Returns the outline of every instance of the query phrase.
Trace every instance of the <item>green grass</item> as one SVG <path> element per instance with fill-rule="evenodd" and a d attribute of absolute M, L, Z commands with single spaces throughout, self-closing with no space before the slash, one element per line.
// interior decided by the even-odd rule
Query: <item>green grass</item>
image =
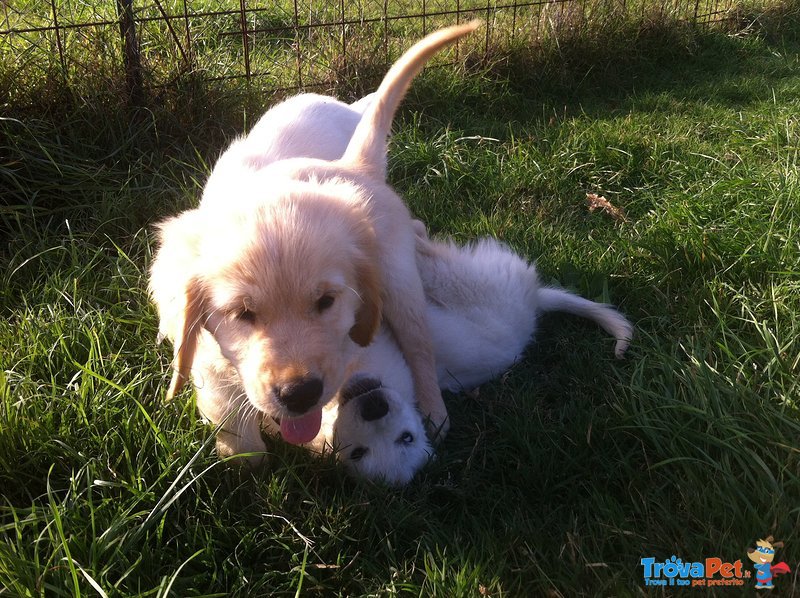
<path fill-rule="evenodd" d="M 20 107 L 1 120 L 0 317 L 0 596 L 418 595 L 425 596 L 629 595 L 643 593 L 641 557 L 746 560 L 745 548 L 770 533 L 787 544 L 777 555 L 795 569 L 800 561 L 800 209 L 800 32 L 796 24 L 750 36 L 674 31 L 626 39 L 593 57 L 561 48 L 562 60 L 540 59 L 519 49 L 463 72 L 431 69 L 416 83 L 400 117 L 390 156 L 391 178 L 411 207 L 435 232 L 465 240 L 491 233 L 537 262 L 544 281 L 558 281 L 586 297 L 616 303 L 636 323 L 637 335 L 626 361 L 614 361 L 611 340 L 586 322 L 549 316 L 524 360 L 474 398 L 447 396 L 454 424 L 435 461 L 402 491 L 350 480 L 334 464 L 277 442 L 269 445 L 269 464 L 255 475 L 240 473 L 215 460 L 212 430 L 199 420 L 188 392 L 171 404 L 162 404 L 171 350 L 155 344 L 157 321 L 145 291 L 155 220 L 193 205 L 210 164 L 228 139 L 257 117 L 260 98 L 225 98 L 212 91 L 146 111 L 129 112 L 111 103 L 78 103 L 70 109 Z M 626 223 L 587 210 L 586 192 L 602 194 L 628 214 Z M 793 595 L 796 573 L 776 579 L 782 595 Z"/>

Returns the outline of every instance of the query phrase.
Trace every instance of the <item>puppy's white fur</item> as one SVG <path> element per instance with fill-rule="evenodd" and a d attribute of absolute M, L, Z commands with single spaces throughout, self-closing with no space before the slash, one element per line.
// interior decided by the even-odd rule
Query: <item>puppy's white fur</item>
<path fill-rule="evenodd" d="M 421 228 L 418 243 L 417 260 L 427 299 L 427 316 L 435 351 L 439 384 L 442 388 L 454 391 L 469 390 L 503 373 L 519 359 L 535 333 L 538 314 L 551 311 L 562 311 L 592 319 L 616 339 L 615 355 L 622 357 L 634 330 L 630 322 L 612 307 L 595 303 L 563 290 L 540 286 L 535 267 L 496 240 L 486 239 L 465 247 L 429 241 Z M 434 453 L 426 437 L 420 415 L 416 408 L 410 374 L 390 331 L 384 328 L 371 345 L 361 351 L 358 373 L 344 385 L 339 403 L 332 403 L 326 415 L 325 435 L 315 442 L 318 449 L 324 441 L 335 447 L 343 464 L 358 476 L 382 480 L 394 485 L 406 484 Z"/>
<path fill-rule="evenodd" d="M 437 384 L 422 287 L 415 263 L 415 236 L 407 208 L 386 182 L 386 141 L 395 112 L 412 79 L 434 53 L 478 27 L 473 23 L 437 31 L 416 44 L 392 67 L 376 93 L 354 107 L 316 96 L 284 103 L 268 113 L 247 137 L 234 143 L 220 159 L 205 187 L 200 207 L 163 222 L 159 228 L 160 245 L 151 268 L 150 290 L 159 312 L 161 335 L 172 340 L 175 350 L 175 371 L 166 397 L 170 399 L 192 375 L 198 390 L 198 406 L 206 417 L 222 426 L 217 442 L 221 455 L 265 450 L 258 424 L 266 416 L 281 418 L 284 437 L 298 443 L 318 432 L 322 409 L 352 372 L 351 362 L 358 347 L 369 345 L 383 318 L 393 330 L 410 368 L 420 407 L 436 427 L 446 428 L 447 415 Z"/>

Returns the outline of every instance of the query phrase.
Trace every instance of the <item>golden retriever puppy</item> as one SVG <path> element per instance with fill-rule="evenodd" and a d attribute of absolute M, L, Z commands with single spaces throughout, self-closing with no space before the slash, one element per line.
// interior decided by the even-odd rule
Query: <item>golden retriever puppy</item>
<path fill-rule="evenodd" d="M 297 445 L 312 440 L 320 430 L 322 409 L 348 377 L 359 346 L 368 346 L 383 319 L 391 329 L 410 368 L 420 409 L 441 432 L 447 429 L 447 413 L 439 391 L 425 311 L 424 293 L 416 266 L 414 229 L 407 207 L 386 182 L 387 139 L 395 111 L 416 74 L 434 53 L 477 28 L 476 23 L 442 29 L 418 42 L 392 66 L 376 93 L 359 107 L 364 110 L 341 158 L 285 157 L 280 151 L 261 161 L 246 137 L 222 156 L 205 189 L 201 205 L 159 225 L 160 244 L 151 269 L 150 290 L 160 315 L 160 333 L 174 343 L 174 374 L 166 397 L 171 399 L 191 375 L 197 388 L 198 406 L 204 416 L 221 427 L 217 444 L 221 455 L 264 451 L 259 424 L 265 416 L 279 420 L 282 438 Z"/>

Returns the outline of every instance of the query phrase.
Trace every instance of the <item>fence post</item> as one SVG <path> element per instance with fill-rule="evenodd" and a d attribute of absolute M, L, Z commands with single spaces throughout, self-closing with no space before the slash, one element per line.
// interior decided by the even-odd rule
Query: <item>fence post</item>
<path fill-rule="evenodd" d="M 55 0 L 51 0 L 51 6 L 53 17 L 53 23 L 55 31 L 56 43 L 58 51 L 61 68 L 61 72 L 64 84 L 66 87 L 68 80 L 68 73 L 64 49 L 61 38 L 61 32 L 59 24 L 58 13 Z M 6 15 L 6 22 L 8 22 L 8 18 Z"/>
<path fill-rule="evenodd" d="M 240 21 L 245 67 L 247 84 L 249 89 L 251 74 L 251 70 L 249 50 L 250 41 L 249 37 L 248 28 L 247 17 L 246 0 L 240 0 Z"/>
<path fill-rule="evenodd" d="M 136 34 L 133 7 L 133 0 L 117 0 L 116 4 L 119 19 L 120 31 L 124 49 L 124 66 L 127 92 L 131 103 L 136 106 L 143 105 L 144 93 L 140 50 Z"/>

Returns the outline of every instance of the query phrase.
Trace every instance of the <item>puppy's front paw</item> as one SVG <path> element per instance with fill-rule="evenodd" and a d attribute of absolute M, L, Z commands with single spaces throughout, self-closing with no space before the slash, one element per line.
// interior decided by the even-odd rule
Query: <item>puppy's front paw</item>
<path fill-rule="evenodd" d="M 428 387 L 428 392 L 423 392 L 421 388 L 417 395 L 417 401 L 420 412 L 422 413 L 428 435 L 431 441 L 435 444 L 443 440 L 449 430 L 450 424 L 445 404 L 440 390 L 438 384 Z"/>
<path fill-rule="evenodd" d="M 263 464 L 266 454 L 266 446 L 260 438 L 246 439 L 240 436 L 221 430 L 217 436 L 216 446 L 218 455 L 220 459 L 228 459 L 235 464 L 247 466 L 254 468 L 258 467 Z"/>
<path fill-rule="evenodd" d="M 444 439 L 450 428 L 450 420 L 446 410 L 443 405 L 441 410 L 435 410 L 425 416 L 425 424 L 426 430 L 431 441 L 434 445 L 439 443 Z"/>

